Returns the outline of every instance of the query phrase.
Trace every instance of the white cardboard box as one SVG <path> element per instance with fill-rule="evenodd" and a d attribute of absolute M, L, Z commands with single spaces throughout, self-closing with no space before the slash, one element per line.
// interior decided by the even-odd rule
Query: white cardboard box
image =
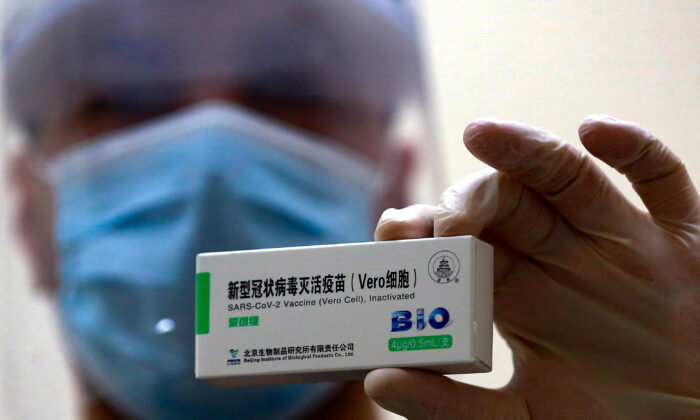
<path fill-rule="evenodd" d="M 349 380 L 361 379 L 369 370 L 381 367 L 413 367 L 444 373 L 490 372 L 492 344 L 493 251 L 491 246 L 470 236 L 450 237 L 199 254 L 197 258 L 196 303 L 196 377 L 218 386 L 242 386 L 302 382 Z"/>

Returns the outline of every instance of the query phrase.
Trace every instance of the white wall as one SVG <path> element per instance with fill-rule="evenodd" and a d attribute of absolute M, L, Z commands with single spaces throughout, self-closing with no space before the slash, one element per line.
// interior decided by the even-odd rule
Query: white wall
<path fill-rule="evenodd" d="M 577 144 L 577 126 L 588 113 L 607 113 L 619 118 L 637 121 L 649 128 L 684 158 L 696 183 L 700 184 L 700 80 L 700 2 L 651 0 L 582 2 L 566 0 L 554 1 L 503 1 L 495 2 L 424 0 L 422 4 L 428 56 L 449 180 L 453 181 L 482 166 L 465 151 L 461 142 L 462 129 L 470 120 L 483 116 L 519 120 L 545 128 Z M 8 195 L 1 177 L 0 201 L 0 418 L 70 418 L 74 408 L 71 384 L 53 326 L 50 307 L 29 289 L 15 242 L 8 233 Z M 505 384 L 512 371 L 508 350 L 497 340 L 494 373 L 459 378 L 491 387 Z M 609 172 L 632 199 L 639 202 L 621 177 Z M 0 144 L 0 162 L 8 149 Z M 0 132 L 5 133 L 0 119 Z"/>

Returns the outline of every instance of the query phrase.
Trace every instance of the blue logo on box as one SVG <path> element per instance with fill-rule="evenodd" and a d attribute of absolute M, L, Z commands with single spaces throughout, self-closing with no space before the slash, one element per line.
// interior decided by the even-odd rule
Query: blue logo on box
<path fill-rule="evenodd" d="M 396 311 L 392 313 L 392 332 L 408 331 L 412 328 L 413 324 L 411 311 L 403 310 L 405 311 Z M 442 307 L 437 307 L 429 314 L 428 324 L 434 329 L 443 329 L 449 322 L 450 317 L 448 310 Z M 423 330 L 426 325 L 424 317 L 424 308 L 418 308 L 416 312 L 416 330 Z"/>
<path fill-rule="evenodd" d="M 227 359 L 227 366 L 231 366 L 240 365 L 241 360 L 238 357 L 239 350 L 237 349 L 229 349 L 229 353 L 231 357 L 230 359 Z"/>

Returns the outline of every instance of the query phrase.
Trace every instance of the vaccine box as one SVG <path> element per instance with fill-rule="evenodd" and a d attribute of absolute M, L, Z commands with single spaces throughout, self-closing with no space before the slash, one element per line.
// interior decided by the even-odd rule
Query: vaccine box
<path fill-rule="evenodd" d="M 369 370 L 384 367 L 419 368 L 447 374 L 482 372 L 490 371 L 492 351 L 493 248 L 472 236 L 449 237 L 198 254 L 197 259 L 196 290 L 196 378 L 223 387 L 362 379 Z"/>

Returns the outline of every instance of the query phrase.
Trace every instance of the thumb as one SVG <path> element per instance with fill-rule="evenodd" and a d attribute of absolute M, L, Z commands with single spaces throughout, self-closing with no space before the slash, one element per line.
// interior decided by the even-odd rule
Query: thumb
<path fill-rule="evenodd" d="M 386 368 L 372 371 L 365 377 L 364 386 L 367 395 L 384 408 L 409 419 L 486 419 L 493 420 L 530 419 L 529 412 L 524 398 L 515 394 L 476 387 L 458 382 L 436 373 L 410 369 Z"/>

